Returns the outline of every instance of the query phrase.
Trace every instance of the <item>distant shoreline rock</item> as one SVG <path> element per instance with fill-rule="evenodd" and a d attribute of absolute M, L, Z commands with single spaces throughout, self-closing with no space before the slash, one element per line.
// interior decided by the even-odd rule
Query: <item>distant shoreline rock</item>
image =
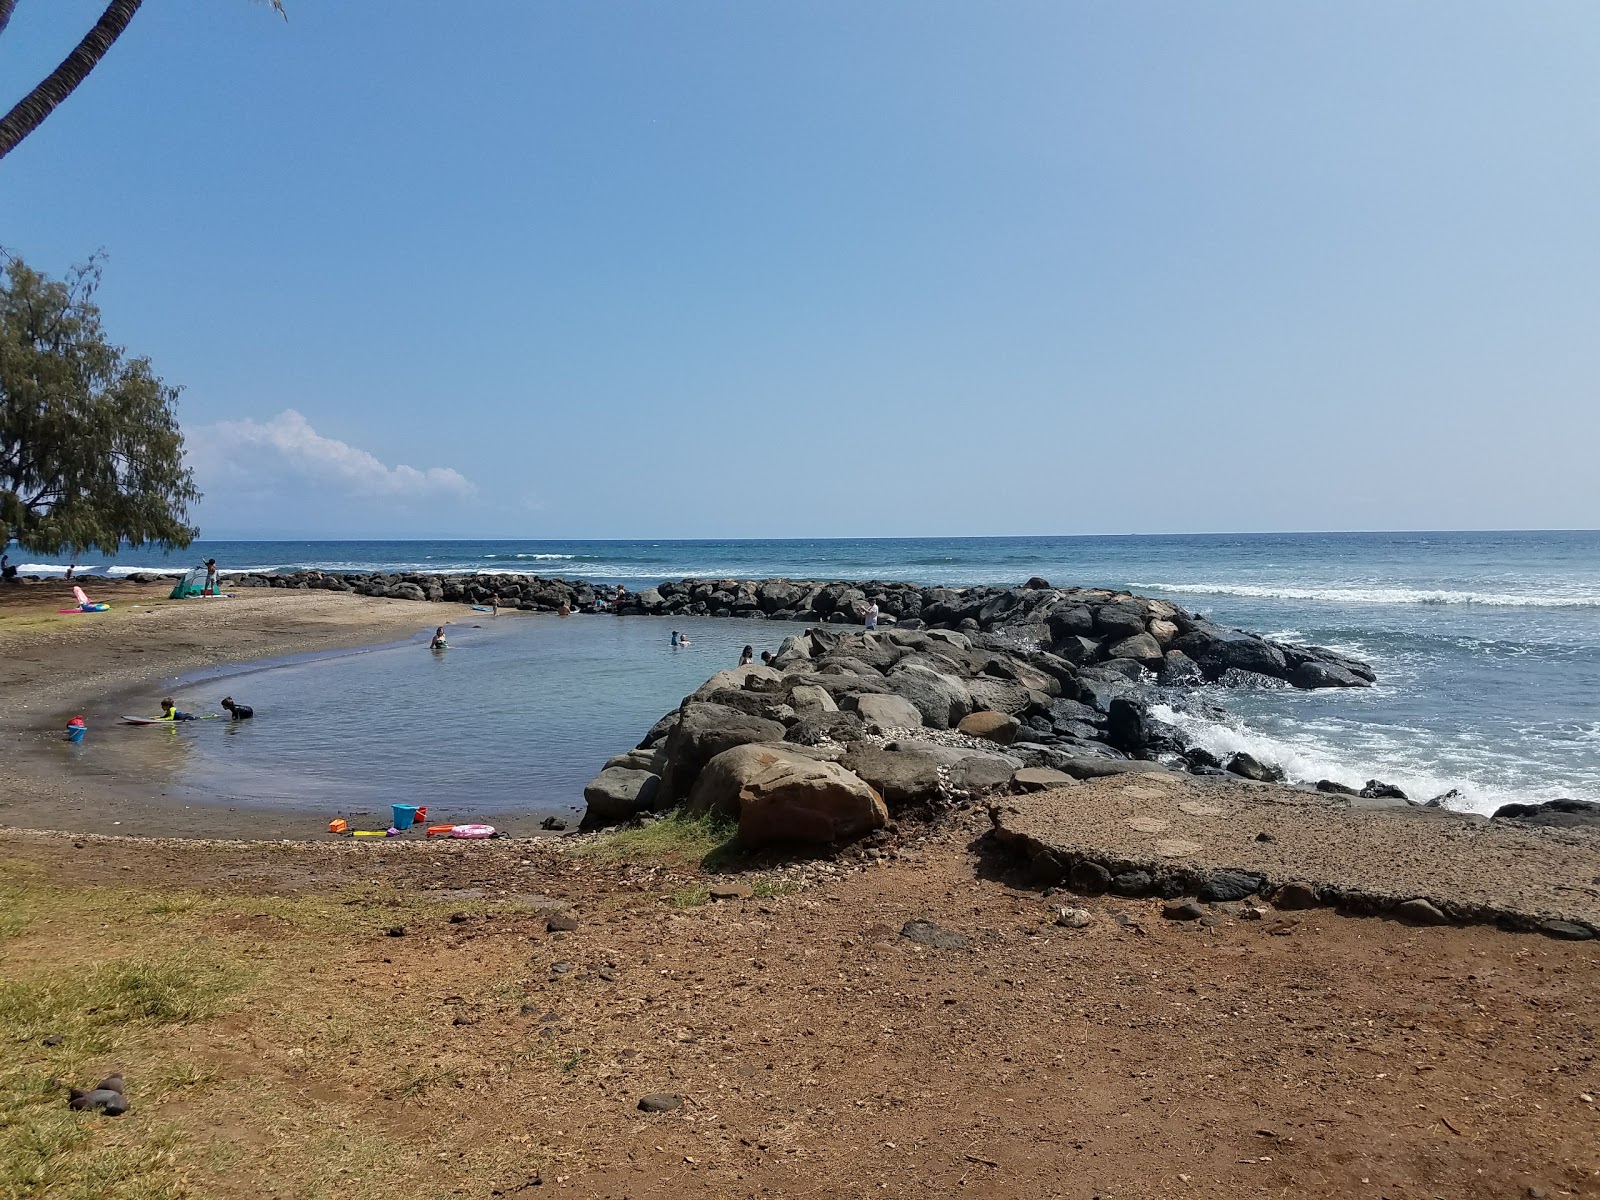
<path fill-rule="evenodd" d="M 1006 648 L 1051 655 L 1038 669 L 1050 674 L 1099 667 L 1127 679 L 1149 670 L 1165 684 L 1223 680 L 1234 671 L 1279 680 L 1303 689 L 1370 686 L 1377 678 L 1368 664 L 1327 649 L 1282 642 L 1220 625 L 1168 602 L 1106 589 L 1052 586 L 1037 577 L 1018 587 L 979 586 L 958 588 L 872 580 L 821 582 L 787 579 L 684 579 L 634 591 L 610 585 L 521 574 L 346 573 L 306 570 L 282 574 L 224 573 L 225 586 L 232 589 L 269 588 L 340 591 L 420 602 L 491 604 L 528 611 L 620 611 L 621 615 L 726 617 L 861 627 L 874 604 L 880 629 L 946 630 L 1001 639 Z"/>

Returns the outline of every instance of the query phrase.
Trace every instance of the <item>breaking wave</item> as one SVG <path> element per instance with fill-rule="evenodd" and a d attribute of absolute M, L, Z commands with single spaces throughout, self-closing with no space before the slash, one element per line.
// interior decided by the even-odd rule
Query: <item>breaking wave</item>
<path fill-rule="evenodd" d="M 1302 587 L 1232 583 L 1198 583 L 1142 582 L 1129 585 L 1134 589 L 1169 593 L 1293 600 L 1348 604 L 1393 605 L 1465 605 L 1546 608 L 1600 608 L 1600 593 L 1546 593 L 1478 592 L 1457 590 L 1370 586 L 1324 587 Z"/>

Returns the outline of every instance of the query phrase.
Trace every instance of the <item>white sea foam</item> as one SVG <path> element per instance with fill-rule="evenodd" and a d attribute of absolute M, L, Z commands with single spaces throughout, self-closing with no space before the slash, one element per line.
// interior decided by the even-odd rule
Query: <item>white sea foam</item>
<path fill-rule="evenodd" d="M 1129 585 L 1136 590 L 1189 594 L 1381 605 L 1465 605 L 1552 608 L 1581 608 L 1600 607 L 1600 594 L 1547 592 L 1541 593 L 1480 592 L 1440 589 L 1370 586 L 1295 587 L 1275 584 L 1143 582 Z"/>
<path fill-rule="evenodd" d="M 1283 770 L 1291 782 L 1309 784 L 1325 779 L 1358 789 L 1373 778 L 1399 786 L 1415 801 L 1457 792 L 1448 807 L 1491 815 L 1500 805 L 1514 802 L 1537 803 L 1563 797 L 1592 798 L 1593 782 L 1554 779 L 1533 764 L 1502 753 L 1483 753 L 1475 738 L 1449 752 L 1439 740 L 1423 731 L 1397 727 L 1355 727 L 1331 719 L 1289 723 L 1291 727 L 1275 735 L 1242 723 L 1224 723 L 1163 704 L 1152 705 L 1152 715 L 1177 727 L 1191 743 L 1205 748 L 1223 760 L 1242 751 Z M 1461 759 L 1457 762 L 1441 762 L 1441 750 Z"/>

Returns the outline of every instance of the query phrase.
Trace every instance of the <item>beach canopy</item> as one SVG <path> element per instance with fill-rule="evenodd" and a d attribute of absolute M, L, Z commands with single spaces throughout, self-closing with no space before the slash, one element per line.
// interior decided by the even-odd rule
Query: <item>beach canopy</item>
<path fill-rule="evenodd" d="M 206 578 L 206 569 L 202 566 L 189 569 L 183 576 L 170 594 L 170 599 L 179 599 L 202 595 Z"/>

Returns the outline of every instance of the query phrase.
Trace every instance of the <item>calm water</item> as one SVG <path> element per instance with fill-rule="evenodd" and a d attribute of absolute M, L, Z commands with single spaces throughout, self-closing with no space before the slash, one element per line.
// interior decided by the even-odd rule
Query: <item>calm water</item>
<path fill-rule="evenodd" d="M 1057 583 L 1127 587 L 1199 610 L 1226 624 L 1345 649 L 1373 662 L 1381 686 L 1362 692 L 1233 691 L 1223 698 L 1239 719 L 1230 726 L 1176 717 L 1216 750 L 1244 748 L 1283 764 L 1297 778 L 1387 779 L 1424 798 L 1456 787 L 1480 811 L 1513 799 L 1600 798 L 1600 532 L 1534 532 L 691 542 L 200 542 L 179 560 L 134 553 L 95 568 L 181 567 L 213 555 L 225 569 L 295 567 L 532 572 L 638 585 L 686 576 L 906 579 L 923 583 L 1018 583 L 1035 574 Z M 249 690 L 271 722 L 200 748 L 196 760 L 258 794 L 273 794 L 290 772 L 305 789 L 395 772 L 374 788 L 401 787 L 413 776 L 480 796 L 483 804 L 527 804 L 525 796 L 571 798 L 607 755 L 633 742 L 648 724 L 748 641 L 775 643 L 780 631 L 757 622 L 698 622 L 692 652 L 673 656 L 660 621 L 529 620 L 458 634 L 462 649 L 436 664 L 425 650 L 371 654 L 256 675 Z M 285 720 L 295 723 L 293 738 L 268 737 Z"/>

